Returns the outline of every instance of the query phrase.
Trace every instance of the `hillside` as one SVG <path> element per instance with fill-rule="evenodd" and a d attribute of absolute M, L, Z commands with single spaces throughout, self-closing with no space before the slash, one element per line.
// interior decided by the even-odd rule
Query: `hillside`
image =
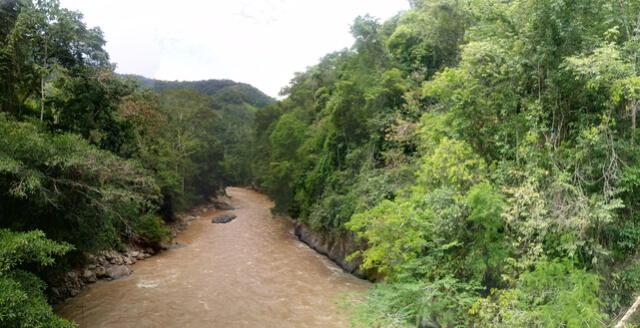
<path fill-rule="evenodd" d="M 270 105 L 276 101 L 256 88 L 246 83 L 240 83 L 225 79 L 219 80 L 213 79 L 197 81 L 167 81 L 148 78 L 138 75 L 122 75 L 134 79 L 141 83 L 142 87 L 149 88 L 157 92 L 161 92 L 167 90 L 177 90 L 192 89 L 209 96 L 214 96 L 218 101 L 238 104 L 245 103 L 257 108 L 261 108 Z"/>
<path fill-rule="evenodd" d="M 297 218 L 303 232 L 313 231 L 311 241 L 334 257 L 336 249 L 382 280 L 368 294 L 367 302 L 356 307 L 355 324 L 376 327 L 611 327 L 635 301 L 640 287 L 640 154 L 637 115 L 640 92 L 639 1 L 597 2 L 586 0 L 501 1 L 497 0 L 415 0 L 410 10 L 384 22 L 368 16 L 358 17 L 350 29 L 355 41 L 352 48 L 330 54 L 291 81 L 284 100 L 259 112 L 256 121 L 257 142 L 254 166 L 256 184 L 276 202 L 276 210 Z"/>

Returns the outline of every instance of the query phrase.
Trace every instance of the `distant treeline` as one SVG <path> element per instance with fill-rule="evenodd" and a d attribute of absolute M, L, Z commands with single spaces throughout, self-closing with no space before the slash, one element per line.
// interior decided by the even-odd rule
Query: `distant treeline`
<path fill-rule="evenodd" d="M 261 108 L 272 104 L 276 101 L 256 88 L 246 83 L 240 83 L 229 80 L 213 80 L 191 81 L 167 81 L 152 79 L 136 75 L 122 75 L 140 81 L 143 88 L 149 88 L 157 92 L 162 92 L 168 90 L 180 90 L 189 89 L 196 90 L 202 94 L 214 97 L 214 102 L 237 104 L 248 104 L 256 108 Z"/>

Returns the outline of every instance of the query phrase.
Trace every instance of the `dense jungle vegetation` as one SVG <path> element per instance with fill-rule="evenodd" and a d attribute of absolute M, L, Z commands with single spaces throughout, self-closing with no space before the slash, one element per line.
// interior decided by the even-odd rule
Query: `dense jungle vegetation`
<path fill-rule="evenodd" d="M 283 92 L 285 99 L 256 113 L 253 174 L 259 186 L 277 202 L 276 210 L 296 216 L 318 232 L 337 238 L 353 233 L 367 246 L 352 256 L 361 258 L 363 268 L 376 270 L 384 279 L 368 295 L 367 302 L 355 308 L 354 324 L 378 327 L 603 327 L 615 324 L 633 301 L 640 287 L 640 153 L 637 114 L 640 91 L 640 2 L 631 0 L 413 0 L 411 9 L 383 23 L 367 15 L 356 19 L 351 29 L 356 42 L 351 48 L 328 54 L 316 65 L 297 75 Z"/>
<path fill-rule="evenodd" d="M 84 253 L 123 247 L 128 242 L 153 245 L 169 238 L 167 223 L 173 220 L 175 213 L 208 198 L 228 184 L 245 184 L 249 167 L 241 161 L 250 145 L 253 117 L 258 109 L 272 103 L 272 99 L 250 86 L 230 81 L 207 81 L 188 83 L 154 81 L 154 86 L 143 88 L 150 81 L 137 77 L 117 76 L 104 48 L 105 41 L 99 29 L 85 27 L 81 14 L 60 7 L 57 1 L 2 0 L 0 4 L 0 327 L 69 327 L 73 325 L 55 316 L 44 294 L 46 286 L 41 279 L 82 262 Z"/>
<path fill-rule="evenodd" d="M 381 278 L 362 303 L 353 305 L 353 325 L 383 327 L 603 327 L 614 325 L 633 302 L 640 287 L 640 151 L 636 117 L 640 95 L 640 2 L 632 0 L 411 0 L 411 9 L 383 23 L 367 15 L 357 18 L 352 27 L 354 46 L 327 55 L 316 65 L 297 75 L 283 91 L 283 100 L 276 102 L 249 85 L 229 81 L 169 82 L 114 74 L 100 29 L 86 27 L 79 13 L 60 8 L 58 1 L 0 0 L 0 327 L 73 327 L 53 314 L 45 296 L 45 275 L 77 264 L 86 252 L 122 247 L 128 242 L 157 243 L 168 237 L 167 224 L 176 213 L 231 184 L 255 184 L 277 202 L 275 211 L 291 214 L 320 233 L 335 239 L 356 235 L 364 247 L 352 255 Z"/>

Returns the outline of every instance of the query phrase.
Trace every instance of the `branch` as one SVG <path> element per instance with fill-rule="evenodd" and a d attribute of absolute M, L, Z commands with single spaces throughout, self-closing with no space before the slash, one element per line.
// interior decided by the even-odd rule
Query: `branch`
<path fill-rule="evenodd" d="M 636 311 L 640 305 L 640 297 L 638 297 L 635 301 L 634 303 L 627 311 L 620 321 L 616 324 L 614 328 L 624 328 L 626 323 L 630 318 Z"/>

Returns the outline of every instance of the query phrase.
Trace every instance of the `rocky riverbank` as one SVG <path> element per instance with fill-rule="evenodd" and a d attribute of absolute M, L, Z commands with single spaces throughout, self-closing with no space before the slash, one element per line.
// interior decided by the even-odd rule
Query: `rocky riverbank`
<path fill-rule="evenodd" d="M 358 267 L 362 263 L 360 257 L 351 261 L 345 260 L 349 255 L 364 247 L 361 243 L 357 242 L 353 236 L 349 234 L 345 234 L 334 239 L 329 238 L 312 230 L 309 226 L 294 219 L 294 228 L 293 232 L 298 239 L 303 242 L 316 251 L 326 256 L 340 266 L 344 270 L 362 279 L 376 280 L 376 273 L 372 271 L 364 271 Z"/>
<path fill-rule="evenodd" d="M 48 279 L 49 289 L 49 299 L 52 304 L 60 304 L 77 295 L 91 284 L 101 280 L 111 280 L 120 279 L 129 276 L 133 271 L 129 266 L 153 256 L 162 251 L 180 246 L 172 241 L 149 247 L 145 245 L 129 244 L 123 251 L 109 250 L 93 254 L 86 254 L 87 264 L 81 267 Z M 208 203 L 197 207 L 187 213 L 177 215 L 177 219 L 171 226 L 173 238 L 177 237 L 179 233 L 186 229 L 190 222 L 200 218 L 199 214 L 212 209 L 228 210 L 233 208 L 226 203 L 227 199 L 216 199 Z"/>
<path fill-rule="evenodd" d="M 129 246 L 127 250 L 123 252 L 114 251 L 114 250 L 105 251 L 95 254 L 86 254 L 89 264 L 82 268 L 75 269 L 57 277 L 50 281 L 50 301 L 54 304 L 58 304 L 65 301 L 69 298 L 77 295 L 89 285 L 100 280 L 110 280 L 119 279 L 128 276 L 133 272 L 128 266 L 150 257 L 156 253 L 155 249 L 149 248 L 144 249 L 133 246 Z"/>

